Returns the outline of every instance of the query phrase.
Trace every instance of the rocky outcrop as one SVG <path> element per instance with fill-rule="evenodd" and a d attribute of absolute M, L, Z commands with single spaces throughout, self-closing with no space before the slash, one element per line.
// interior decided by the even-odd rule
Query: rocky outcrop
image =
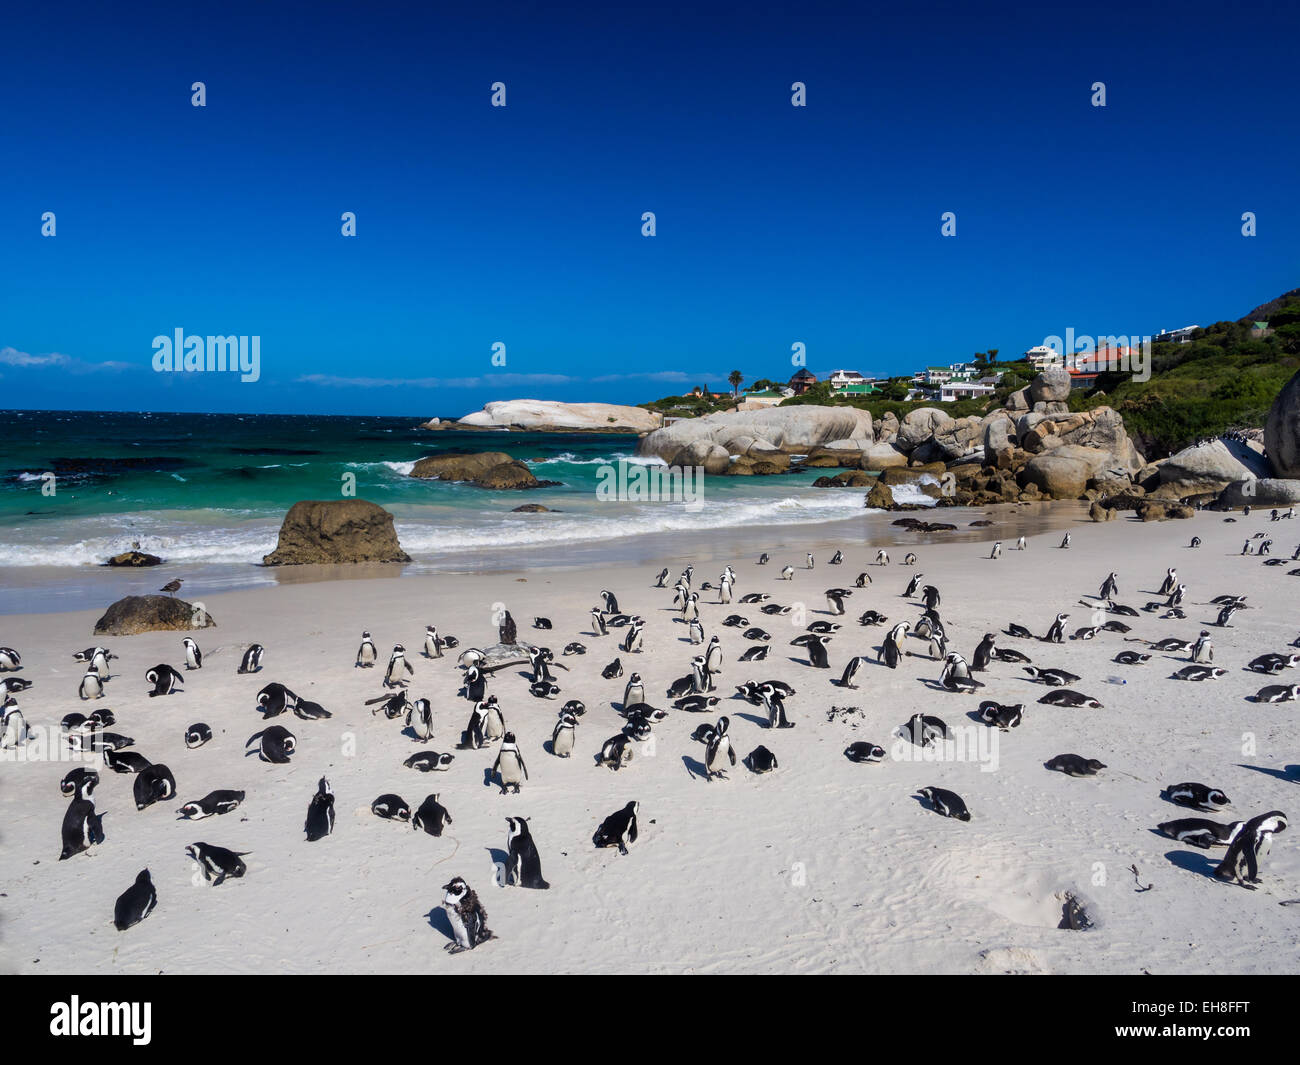
<path fill-rule="evenodd" d="M 1159 467 L 1160 486 L 1173 486 L 1173 491 L 1182 496 L 1205 493 L 1218 493 L 1234 482 L 1267 477 L 1270 471 L 1267 463 L 1256 451 L 1245 444 L 1237 441 L 1219 439 L 1184 449 L 1162 462 Z"/>
<path fill-rule="evenodd" d="M 94 625 L 94 635 L 123 636 L 152 631 L 186 631 L 215 626 L 215 622 L 203 607 L 170 596 L 154 594 L 142 596 L 128 596 L 112 604 Z"/>
<path fill-rule="evenodd" d="M 292 506 L 282 524 L 276 549 L 262 560 L 267 565 L 410 562 L 410 558 L 401 548 L 394 529 L 393 516 L 377 504 L 358 499 L 323 501 L 300 501 Z"/>
<path fill-rule="evenodd" d="M 883 442 L 871 445 L 861 452 L 860 464 L 862 469 L 879 471 L 888 468 L 904 466 L 908 465 L 908 456 L 891 443 Z"/>
<path fill-rule="evenodd" d="M 102 565 L 110 567 L 148 567 L 162 564 L 164 560 L 158 556 L 134 549 L 117 555 L 106 560 Z"/>
<path fill-rule="evenodd" d="M 1219 507 L 1235 508 L 1249 505 L 1255 507 L 1288 507 L 1300 504 L 1300 480 L 1277 478 L 1261 478 L 1236 482 L 1227 486 L 1217 498 L 1216 503 Z"/>
<path fill-rule="evenodd" d="M 484 452 L 467 454 L 446 454 L 424 457 L 414 464 L 410 476 L 419 478 L 463 482 L 490 489 L 524 489 L 549 486 L 559 482 L 538 480 L 524 463 L 502 452 Z"/>
<path fill-rule="evenodd" d="M 512 513 L 549 513 L 551 509 L 541 504 L 531 503 L 513 508 Z"/>
<path fill-rule="evenodd" d="M 657 456 L 671 465 L 705 465 L 707 473 L 709 464 L 689 459 L 710 454 L 710 448 L 716 447 L 728 456 L 741 455 L 757 458 L 774 449 L 786 454 L 804 454 L 837 441 L 853 440 L 865 447 L 874 441 L 870 413 L 855 408 L 804 405 L 752 411 L 717 413 L 698 418 L 684 419 L 649 433 L 639 440 L 637 454 Z"/>
<path fill-rule="evenodd" d="M 863 470 L 853 469 L 844 471 L 834 476 L 823 476 L 813 482 L 813 487 L 865 487 L 875 480 L 871 474 Z"/>
<path fill-rule="evenodd" d="M 1196 511 L 1190 506 L 1175 502 L 1156 500 L 1145 500 L 1138 505 L 1136 509 L 1138 518 L 1143 522 L 1160 521 L 1171 519 L 1185 519 L 1194 517 Z"/>
<path fill-rule="evenodd" d="M 1107 452 L 1075 445 L 1061 445 L 1046 453 L 1034 456 L 1024 467 L 1020 475 L 1023 484 L 1034 484 L 1046 495 L 1055 499 L 1076 499 L 1083 495 L 1089 482 L 1113 462 L 1113 456 Z"/>
<path fill-rule="evenodd" d="M 1297 372 L 1282 388 L 1271 407 L 1266 423 L 1264 434 L 1265 445 L 1272 472 L 1277 478 L 1300 478 L 1300 372 Z"/>
<path fill-rule="evenodd" d="M 878 479 L 872 486 L 865 498 L 865 507 L 886 510 L 891 510 L 895 506 L 892 492 L 888 485 Z"/>
<path fill-rule="evenodd" d="M 1049 369 L 1038 374 L 1027 387 L 1029 404 L 1046 403 L 1064 403 L 1068 401 L 1071 389 L 1071 380 L 1069 372 L 1064 369 Z"/>
<path fill-rule="evenodd" d="M 662 416 L 645 408 L 601 403 L 569 403 L 523 399 L 488 402 L 482 410 L 450 423 L 435 419 L 420 427 L 432 429 L 458 428 L 467 429 L 484 429 L 503 428 L 520 431 L 555 432 L 599 432 L 640 433 L 652 431 L 662 425 Z"/>

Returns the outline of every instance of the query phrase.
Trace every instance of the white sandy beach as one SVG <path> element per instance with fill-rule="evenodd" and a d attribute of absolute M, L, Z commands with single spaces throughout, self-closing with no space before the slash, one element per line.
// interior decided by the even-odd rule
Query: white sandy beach
<path fill-rule="evenodd" d="M 1041 636 L 1059 609 L 1071 614 L 1068 632 L 1091 622 L 1079 598 L 1094 595 L 1110 569 L 1119 574 L 1119 602 L 1141 608 L 1172 564 L 1189 588 L 1186 621 L 1128 618 L 1134 638 L 1193 637 L 1218 611 L 1203 604 L 1219 593 L 1247 594 L 1252 607 L 1212 634 L 1224 679 L 1196 684 L 1167 679 L 1187 656 L 1155 654 L 1145 666 L 1116 666 L 1114 654 L 1141 646 L 1113 633 L 1062 645 L 1000 637 L 1041 665 L 1069 668 L 1105 709 L 1076 710 L 1036 704 L 1045 690 L 1014 665 L 993 662 L 978 696 L 935 690 L 940 664 L 910 656 L 894 672 L 874 662 L 886 629 L 857 625 L 865 609 L 914 622 L 920 602 L 899 597 L 913 570 L 870 563 L 876 548 L 813 528 L 782 531 L 770 565 L 758 568 L 752 539 L 721 530 L 695 553 L 668 552 L 629 565 L 296 583 L 202 596 L 218 627 L 196 633 L 206 658 L 178 695 L 149 699 L 143 673 L 160 661 L 183 667 L 180 632 L 95 639 L 96 610 L 0 617 L 0 643 L 21 649 L 31 689 L 18 698 L 30 725 L 52 727 L 81 704 L 73 652 L 100 641 L 119 656 L 105 700 L 138 752 L 173 769 L 180 799 L 136 812 L 129 777 L 100 767 L 105 843 L 60 863 L 63 761 L 0 763 L 0 966 L 21 973 L 512 972 L 1225 973 L 1297 971 L 1300 926 L 1300 832 L 1278 835 L 1255 892 L 1207 876 L 1224 852 L 1188 848 L 1152 832 L 1158 822 L 1196 814 L 1161 799 L 1162 786 L 1196 780 L 1225 790 L 1233 802 L 1217 821 L 1296 809 L 1295 704 L 1257 705 L 1246 698 L 1266 683 L 1297 683 L 1296 670 L 1271 679 L 1242 669 L 1256 654 L 1287 649 L 1297 634 L 1300 579 L 1238 552 L 1253 531 L 1276 535 L 1275 555 L 1291 555 L 1300 524 L 1200 513 L 1193 521 L 1076 523 L 1070 551 L 1048 532 L 1017 553 L 1003 507 L 981 541 L 921 544 L 918 569 L 938 588 L 953 648 L 969 658 L 982 634 L 1018 621 Z M 601 742 L 619 732 L 623 680 L 600 678 L 621 636 L 593 637 L 589 612 L 604 587 L 647 620 L 644 654 L 620 656 L 658 707 L 695 652 L 655 576 L 664 565 L 675 575 L 695 556 L 697 588 L 730 561 L 738 573 L 737 596 L 757 591 L 843 626 L 830 645 L 831 670 L 813 670 L 792 640 L 805 626 L 701 594 L 704 629 L 723 638 L 722 703 L 740 759 L 761 742 L 781 761 L 776 773 L 756 777 L 738 763 L 727 780 L 705 781 L 692 731 L 711 716 L 673 712 L 617 774 L 592 763 Z M 426 623 L 470 646 L 495 643 L 494 602 L 511 610 L 522 637 L 555 650 L 560 699 L 533 699 L 519 669 L 491 680 L 531 773 L 518 797 L 485 780 L 496 750 L 458 751 L 449 772 L 422 774 L 401 764 L 422 747 L 363 704 L 380 693 L 381 671 L 352 668 L 361 630 L 370 629 L 381 654 L 403 642 L 415 666 L 410 695 L 433 700 L 436 751 L 453 750 L 472 705 L 459 695 L 455 653 L 433 662 L 418 655 Z M 893 730 L 919 710 L 974 729 L 983 759 L 852 764 L 841 752 L 859 738 L 894 749 Z M 328 722 L 278 717 L 300 740 L 291 765 L 269 765 L 245 754 L 244 742 L 264 726 L 254 696 L 275 680 L 334 713 Z M 449 957 L 441 887 L 459 874 L 480 894 L 497 938 L 468 954 Z M 529 816 L 550 891 L 494 887 L 493 860 L 503 858 L 507 815 Z M 397 792 L 414 807 L 435 791 L 455 820 L 441 839 L 372 816 L 368 805 L 382 792 Z M 729 695 L 740 681 L 773 678 L 793 684 L 790 731 L 767 731 L 761 709 Z M 183 851 L 198 840 L 249 853 L 247 876 L 211 888 Z M 112 926 L 113 901 L 145 866 L 152 870 L 159 906 L 142 924 L 120 934 Z M 591 845 L 597 824 L 632 798 L 641 801 L 641 837 L 626 857 Z M 333 836 L 308 844 L 301 829 L 320 776 L 331 779 L 339 815 Z M 197 822 L 177 820 L 174 808 L 220 787 L 248 792 L 238 812 Z M 585 701 L 574 757 L 562 761 L 544 750 L 561 703 Z M 1024 724 L 1001 735 L 968 717 L 982 698 L 1025 703 Z M 969 824 L 938 817 L 914 796 L 931 783 L 959 792 L 973 813 Z M 735 612 L 773 634 L 768 662 L 738 663 L 748 641 L 719 621 Z M 1070 778 L 1042 766 L 1061 752 L 1099 759 L 1110 767 L 1094 778 Z M 1095 924 L 1084 932 L 1058 929 L 1064 892 L 1077 895 Z M 873 584 L 852 594 L 843 619 L 826 614 L 825 588 L 848 587 L 866 570 Z M 857 692 L 833 685 L 852 654 L 873 659 Z M 236 676 L 240 648 L 255 640 L 268 648 L 260 675 Z M 187 751 L 182 732 L 196 720 L 213 726 L 213 742 Z M 917 515 L 966 527 L 985 512 L 954 509 Z M 831 706 L 861 707 L 860 725 L 826 719 Z M 559 656 L 573 639 L 588 645 L 586 656 Z M 986 559 L 993 538 L 1005 539 L 1002 559 Z M 817 552 L 816 569 L 804 570 L 802 544 Z M 797 566 L 792 583 L 776 579 L 785 561 Z M 530 628 L 535 615 L 553 619 L 550 633 Z M 824 564 L 837 544 L 845 564 Z"/>

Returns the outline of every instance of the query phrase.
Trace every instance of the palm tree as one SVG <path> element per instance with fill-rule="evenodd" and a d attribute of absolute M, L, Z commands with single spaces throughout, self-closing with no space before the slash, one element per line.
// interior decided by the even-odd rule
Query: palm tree
<path fill-rule="evenodd" d="M 732 370 L 728 377 L 728 381 L 733 388 L 733 397 L 738 397 L 738 391 L 740 386 L 744 379 L 743 374 L 738 370 Z"/>

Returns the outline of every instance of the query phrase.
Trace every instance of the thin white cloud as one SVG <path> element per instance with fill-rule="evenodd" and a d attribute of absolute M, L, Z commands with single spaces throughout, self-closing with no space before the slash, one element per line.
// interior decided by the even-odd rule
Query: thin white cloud
<path fill-rule="evenodd" d="M 35 354 L 19 351 L 9 345 L 0 349 L 0 364 L 21 369 L 59 369 L 76 374 L 92 373 L 102 371 L 117 372 L 133 368 L 134 364 L 118 361 L 90 362 L 59 353 Z"/>
<path fill-rule="evenodd" d="M 347 377 L 319 374 L 304 375 L 297 378 L 295 383 L 312 384 L 324 387 L 345 388 L 377 388 L 396 387 L 430 389 L 435 388 L 468 388 L 546 384 L 569 384 L 579 380 L 568 375 L 504 373 L 474 377 L 454 378 L 387 378 Z"/>

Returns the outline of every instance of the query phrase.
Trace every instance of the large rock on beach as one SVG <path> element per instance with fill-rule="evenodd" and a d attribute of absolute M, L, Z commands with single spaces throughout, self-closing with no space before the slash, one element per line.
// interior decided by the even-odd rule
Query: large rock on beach
<path fill-rule="evenodd" d="M 649 433 L 638 442 L 637 454 L 659 457 L 671 465 L 696 465 L 701 463 L 686 461 L 691 456 L 701 454 L 700 445 L 716 445 L 729 455 L 756 454 L 756 448 L 774 449 L 786 454 L 805 454 L 836 441 L 857 440 L 863 448 L 874 441 L 870 413 L 855 408 L 802 405 L 751 411 L 715 413 L 698 418 L 683 419 Z M 696 448 L 681 459 L 677 457 L 689 447 Z"/>
<path fill-rule="evenodd" d="M 1269 466 L 1259 453 L 1245 443 L 1232 440 L 1219 439 L 1189 447 L 1167 458 L 1159 467 L 1160 486 L 1172 486 L 1179 495 L 1188 495 L 1220 492 L 1231 484 L 1239 481 L 1267 477 L 1270 472 Z"/>
<path fill-rule="evenodd" d="M 204 607 L 168 595 L 153 594 L 141 596 L 128 596 L 113 603 L 94 625 L 94 635 L 126 636 L 151 631 L 187 631 L 214 626 L 215 622 Z"/>
<path fill-rule="evenodd" d="M 500 452 L 482 452 L 478 453 L 450 453 L 424 457 L 414 464 L 410 476 L 425 479 L 466 482 L 482 488 L 511 490 L 543 487 L 557 482 L 538 480 L 525 463 Z"/>
<path fill-rule="evenodd" d="M 451 423 L 434 421 L 424 424 L 421 428 L 442 429 L 454 427 L 468 429 L 504 428 L 521 431 L 550 432 L 596 432 L 645 433 L 660 427 L 663 418 L 660 414 L 638 407 L 601 403 L 574 403 L 522 399 L 490 402 L 481 410 Z"/>
<path fill-rule="evenodd" d="M 1300 478 L 1300 372 L 1297 372 L 1282 388 L 1271 407 L 1264 430 L 1264 440 L 1271 471 L 1277 478 Z"/>
<path fill-rule="evenodd" d="M 359 499 L 300 501 L 292 506 L 282 524 L 276 549 L 262 560 L 267 565 L 332 564 L 409 562 L 410 558 L 402 549 L 395 532 L 392 514 L 374 503 Z"/>

